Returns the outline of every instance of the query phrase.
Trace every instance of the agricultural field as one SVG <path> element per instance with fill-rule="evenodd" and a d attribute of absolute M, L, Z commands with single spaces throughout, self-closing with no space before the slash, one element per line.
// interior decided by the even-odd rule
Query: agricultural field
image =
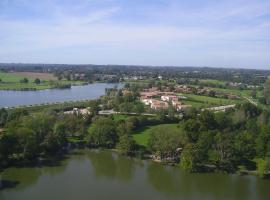
<path fill-rule="evenodd" d="M 39 78 L 41 80 L 49 80 L 47 81 L 51 80 L 55 81 L 57 80 L 57 76 L 56 78 L 53 74 L 49 73 L 45 73 L 29 72 L 13 72 L 15 73 L 11 73 L 16 76 L 23 77 L 33 80 L 37 78 Z"/>
<path fill-rule="evenodd" d="M 84 83 L 85 82 L 79 81 L 69 81 L 65 80 L 57 81 L 57 78 L 52 75 L 54 74 L 44 73 L 24 72 L 8 73 L 0 72 L 0 80 L 1 78 L 0 86 L 0 90 L 38 90 L 55 88 L 56 83 L 57 84 L 63 84 L 80 85 Z M 23 83 L 19 82 L 24 78 L 26 78 L 30 81 L 27 83 Z M 34 83 L 35 78 L 39 78 L 42 82 L 39 84 Z"/>
<path fill-rule="evenodd" d="M 178 124 L 159 124 L 161 125 L 150 126 L 146 126 L 133 133 L 133 138 L 136 142 L 138 144 L 147 147 L 148 145 L 148 141 L 150 137 L 151 133 L 156 132 L 154 131 L 161 127 L 165 127 L 168 131 L 173 130 L 181 131 L 180 130 L 180 125 Z"/>

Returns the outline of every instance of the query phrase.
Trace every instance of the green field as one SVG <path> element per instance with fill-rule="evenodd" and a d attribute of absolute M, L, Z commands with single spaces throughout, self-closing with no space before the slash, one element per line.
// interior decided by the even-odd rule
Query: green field
<path fill-rule="evenodd" d="M 218 80 L 210 79 L 200 79 L 199 82 L 202 83 L 210 84 L 221 85 L 225 85 L 226 83 L 227 82 Z"/>
<path fill-rule="evenodd" d="M 15 83 L 17 82 L 18 84 L 23 77 L 17 75 L 11 74 L 13 73 L 8 73 L 0 72 L 0 79 L 1 79 L 3 83 Z M 32 80 L 28 79 L 30 80 L 28 81 L 34 81 Z"/>
<path fill-rule="evenodd" d="M 181 94 L 181 96 L 184 96 L 188 98 L 184 100 L 181 101 L 184 103 L 188 105 L 188 104 L 193 106 L 194 107 L 199 108 L 203 107 L 207 107 L 223 105 L 229 105 L 238 103 L 242 100 L 234 100 L 222 98 L 218 98 L 205 96 L 192 94 Z"/>
<path fill-rule="evenodd" d="M 152 126 L 147 126 L 140 129 L 141 130 L 136 131 L 133 133 L 133 137 L 137 144 L 147 147 L 149 138 L 150 138 L 150 134 L 153 132 L 155 132 L 155 130 L 161 127 L 166 127 L 166 128 L 168 131 L 173 130 L 179 130 L 180 132 L 179 124 L 162 124 L 158 125 Z"/>
<path fill-rule="evenodd" d="M 20 79 L 21 81 L 24 77 L 23 76 L 11 73 L 8 73 L 0 72 L 0 80 L 1 78 L 0 86 L 0 90 L 38 90 L 55 88 L 55 84 L 63 84 L 80 85 L 84 83 L 85 82 L 79 81 L 69 81 L 65 80 L 57 81 L 52 81 L 44 80 L 39 84 L 35 84 L 34 81 L 35 78 L 28 78 L 29 82 L 27 83 L 20 83 Z"/>

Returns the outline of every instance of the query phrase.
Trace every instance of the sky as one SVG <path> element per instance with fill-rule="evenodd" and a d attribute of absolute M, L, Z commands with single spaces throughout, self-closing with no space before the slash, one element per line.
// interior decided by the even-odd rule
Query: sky
<path fill-rule="evenodd" d="M 77 64 L 117 64 L 163 66 L 199 66 L 241 68 L 255 68 L 270 69 L 270 0 L 161 0 L 0 0 L 0 62 L 27 63 L 54 63 Z"/>

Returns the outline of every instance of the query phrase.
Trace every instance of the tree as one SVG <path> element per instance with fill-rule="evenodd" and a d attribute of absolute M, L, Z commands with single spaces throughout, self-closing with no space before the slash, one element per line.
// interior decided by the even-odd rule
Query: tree
<path fill-rule="evenodd" d="M 16 146 L 17 140 L 16 142 L 16 138 L 14 134 L 11 134 L 7 132 L 5 134 L 1 134 L 0 137 L 0 166 L 3 165 L 5 165 L 8 161 L 9 156 L 15 153 Z"/>
<path fill-rule="evenodd" d="M 234 164 L 233 162 L 235 158 L 234 158 L 233 139 L 231 134 L 226 132 L 225 133 L 219 132 L 215 135 L 214 139 L 213 150 L 212 148 L 209 152 L 209 160 L 215 164 L 219 168 L 228 171 L 233 171 L 234 169 Z"/>
<path fill-rule="evenodd" d="M 155 132 L 152 132 L 148 141 L 149 146 L 151 151 L 162 160 L 165 158 L 177 159 L 178 153 L 177 149 L 182 147 L 184 142 L 183 138 L 180 133 L 177 132 L 173 130 L 171 130 L 165 127 L 160 127 L 156 129 L 155 128 Z"/>
<path fill-rule="evenodd" d="M 44 139 L 41 145 L 44 149 L 45 152 L 49 154 L 54 154 L 61 150 L 64 145 L 66 141 L 66 133 L 67 127 L 65 123 L 59 122 L 61 123 L 56 123 L 54 126 L 54 131 L 47 134 Z"/>
<path fill-rule="evenodd" d="M 108 118 L 100 117 L 101 118 L 97 118 L 90 127 L 88 131 L 89 132 L 88 141 L 90 145 L 92 145 L 110 148 L 114 147 L 118 139 L 118 137 L 116 131 L 115 125 L 112 119 Z"/>
<path fill-rule="evenodd" d="M 212 130 L 216 128 L 216 123 L 214 113 L 207 110 L 206 110 L 202 112 L 199 118 L 199 119 L 201 123 L 203 131 L 204 130 L 210 130 L 208 129 Z"/>
<path fill-rule="evenodd" d="M 240 164 L 245 162 L 251 159 L 256 155 L 255 146 L 255 142 L 253 137 L 251 133 L 246 131 L 238 134 L 236 136 L 234 140 L 234 144 L 235 154 L 236 158 L 239 163 Z"/>
<path fill-rule="evenodd" d="M 20 83 L 28 83 L 30 81 L 26 78 L 24 78 L 20 80 Z"/>
<path fill-rule="evenodd" d="M 8 113 L 6 109 L 2 108 L 1 110 L 0 108 L 0 127 L 4 126 L 6 124 L 8 116 Z"/>
<path fill-rule="evenodd" d="M 92 101 L 90 107 L 90 113 L 93 115 L 97 115 L 100 109 L 99 106 L 99 102 L 97 101 Z"/>
<path fill-rule="evenodd" d="M 200 123 L 195 119 L 190 119 L 185 122 L 184 121 L 183 128 L 187 137 L 190 143 L 191 142 L 196 142 L 198 140 L 200 127 L 201 127 Z"/>
<path fill-rule="evenodd" d="M 180 167 L 185 170 L 191 172 L 196 172 L 198 169 L 198 151 L 195 146 L 194 144 L 187 144 L 184 148 L 183 152 L 181 154 L 180 163 Z"/>
<path fill-rule="evenodd" d="M 268 78 L 265 83 L 264 88 L 263 94 L 265 98 L 267 104 L 270 104 L 270 78 Z"/>
<path fill-rule="evenodd" d="M 266 175 L 270 172 L 270 159 L 269 157 L 265 159 L 258 159 L 257 162 L 257 171 L 259 176 L 263 178 L 267 176 Z"/>
<path fill-rule="evenodd" d="M 211 148 L 212 148 L 214 140 L 215 131 L 203 131 L 205 132 L 201 132 L 199 135 L 198 141 L 196 142 L 195 146 L 197 150 L 198 159 L 197 160 L 198 163 L 202 163 L 207 162 L 209 161 L 209 157 L 208 153 Z"/>
<path fill-rule="evenodd" d="M 232 121 L 231 116 L 228 115 L 228 113 L 221 112 L 216 114 L 215 115 L 215 119 L 217 126 L 217 128 L 221 130 L 226 129 L 230 129 L 230 128 L 232 125 Z"/>
<path fill-rule="evenodd" d="M 116 147 L 120 152 L 121 153 L 127 155 L 131 153 L 135 150 L 135 142 L 129 134 L 125 134 L 120 136 L 119 137 L 119 141 Z"/>
<path fill-rule="evenodd" d="M 269 126 L 270 125 L 262 127 L 262 128 L 257 138 L 256 139 L 256 149 L 257 155 L 261 157 L 270 156 L 270 135 Z"/>
<path fill-rule="evenodd" d="M 17 153 L 23 152 L 22 153 L 22 155 L 24 159 L 30 159 L 34 157 L 38 154 L 38 145 L 39 145 L 35 137 L 34 131 L 30 129 L 25 127 L 20 127 L 14 130 L 16 131 L 12 133 L 15 134 L 17 142 Z"/>
<path fill-rule="evenodd" d="M 35 84 L 40 84 L 41 82 L 39 78 L 36 78 L 34 81 Z"/>
<path fill-rule="evenodd" d="M 257 97 L 257 93 L 256 89 L 253 89 L 251 93 L 251 97 L 255 99 Z"/>
<path fill-rule="evenodd" d="M 19 121 L 19 119 L 23 117 L 28 115 L 29 114 L 27 110 L 25 109 L 16 109 L 9 111 L 7 119 L 7 122 L 12 121 Z"/>

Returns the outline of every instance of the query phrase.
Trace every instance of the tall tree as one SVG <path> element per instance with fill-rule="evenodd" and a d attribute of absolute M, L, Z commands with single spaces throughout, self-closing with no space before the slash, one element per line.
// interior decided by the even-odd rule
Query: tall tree
<path fill-rule="evenodd" d="M 152 132 L 149 139 L 149 146 L 156 156 L 159 156 L 161 160 L 165 158 L 177 158 L 178 153 L 177 149 L 183 147 L 184 140 L 182 135 L 176 131 L 172 130 L 169 130 L 165 127 L 162 127 L 155 129 L 155 132 Z"/>
<path fill-rule="evenodd" d="M 265 83 L 264 88 L 264 89 L 263 93 L 267 104 L 270 104 L 270 79 L 269 76 Z"/>
<path fill-rule="evenodd" d="M 89 133 L 88 140 L 90 145 L 93 145 L 106 147 L 110 148 L 114 147 L 118 139 L 117 133 L 116 132 L 116 128 L 113 120 L 109 118 L 99 117 L 101 118 L 98 118 L 93 122 L 88 131 L 89 131 Z"/>

